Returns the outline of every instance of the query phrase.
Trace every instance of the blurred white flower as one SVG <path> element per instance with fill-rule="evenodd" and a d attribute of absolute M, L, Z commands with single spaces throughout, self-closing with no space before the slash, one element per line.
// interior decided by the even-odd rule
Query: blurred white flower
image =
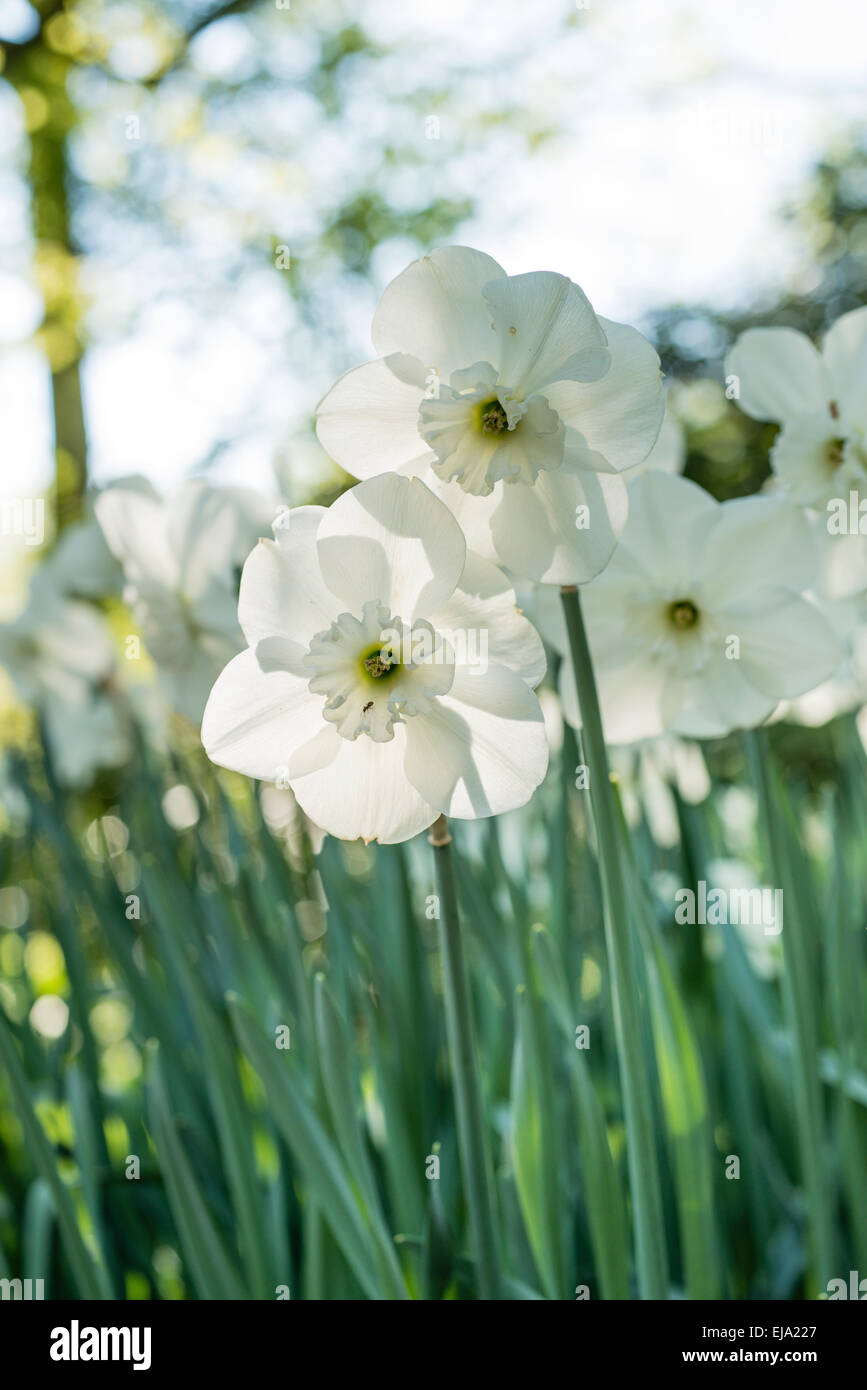
<path fill-rule="evenodd" d="M 372 338 L 380 359 L 346 373 L 318 405 L 317 431 L 324 447 L 350 474 L 364 479 L 388 470 L 424 477 L 457 515 L 471 547 L 523 577 L 559 584 L 585 582 L 604 567 L 624 526 L 627 508 L 624 481 L 617 475 L 645 458 L 657 437 L 663 413 L 662 380 L 657 353 L 635 329 L 597 317 L 583 292 L 566 277 L 547 271 L 509 277 L 491 257 L 465 247 L 446 247 L 414 262 L 386 288 L 373 320 Z"/>
<path fill-rule="evenodd" d="M 45 730 L 50 749 L 55 776 L 62 785 L 78 788 L 88 787 L 98 769 L 119 767 L 129 759 L 132 749 L 129 722 L 129 712 L 116 692 L 106 687 L 92 687 L 86 694 L 74 699 L 48 698 L 44 707 Z"/>
<path fill-rule="evenodd" d="M 308 848 L 316 855 L 320 853 L 327 834 L 319 827 L 314 825 L 301 809 L 290 787 L 269 784 L 262 788 L 261 803 L 263 816 L 272 834 L 282 839 L 292 863 L 301 870 L 305 867 Z"/>
<path fill-rule="evenodd" d="M 23 702 L 39 708 L 47 695 L 74 696 L 107 678 L 111 671 L 113 658 L 109 637 L 101 614 L 87 603 L 70 600 L 41 585 L 16 619 L 0 626 L 0 662 L 8 671 Z"/>
<path fill-rule="evenodd" d="M 451 512 L 418 480 L 387 474 L 355 486 L 328 509 L 313 506 L 293 510 L 273 541 L 262 541 L 246 561 L 241 584 L 239 619 L 250 648 L 230 662 L 212 690 L 202 723 L 202 741 L 213 761 L 251 776 L 291 787 L 301 808 L 315 824 L 339 837 L 398 842 L 424 829 L 442 812 L 460 818 L 487 816 L 525 804 L 544 775 L 548 753 L 542 715 L 533 689 L 545 672 L 544 648 L 530 623 L 519 614 L 506 579 L 492 564 L 467 552 L 465 540 Z"/>
<path fill-rule="evenodd" d="M 37 575 L 26 607 L 13 621 L 0 625 L 0 664 L 8 674 L 18 698 L 42 718 L 56 776 L 61 783 L 77 786 L 87 785 L 98 768 L 117 766 L 129 752 L 128 723 L 112 688 L 114 657 L 110 636 L 103 615 L 88 603 L 70 599 L 51 586 L 44 575 Z"/>
<path fill-rule="evenodd" d="M 708 924 L 704 929 L 705 947 L 710 959 L 718 959 L 724 950 L 724 936 L 727 931 L 737 932 L 755 973 L 762 979 L 774 979 L 779 973 L 782 961 L 780 933 L 775 930 L 768 930 L 768 921 L 761 919 L 761 914 L 746 913 L 747 920 L 742 920 L 743 914 L 739 913 L 737 922 L 721 925 Z M 734 894 L 767 892 L 767 886 L 760 884 L 753 869 L 746 858 L 714 858 L 707 864 L 708 882 L 713 888 L 721 889 L 729 901 Z"/>
<path fill-rule="evenodd" d="M 101 529 L 93 513 L 93 498 L 87 498 L 87 513 L 83 519 L 72 523 L 63 530 L 33 577 L 33 587 L 37 590 L 45 584 L 54 591 L 68 596 L 97 599 L 120 593 L 122 582 L 122 569 L 108 548 Z"/>
<path fill-rule="evenodd" d="M 867 307 L 840 316 L 826 335 L 820 354 L 807 336 L 790 328 L 758 328 L 748 330 L 740 336 L 726 359 L 726 376 L 741 409 L 750 417 L 783 425 L 771 452 L 771 466 L 792 499 L 806 506 L 823 506 L 831 498 L 847 498 L 849 490 L 867 484 Z"/>
<path fill-rule="evenodd" d="M 841 646 L 827 619 L 803 594 L 815 583 L 817 562 L 807 521 L 800 509 L 783 500 L 754 497 L 719 503 L 694 483 L 658 472 L 639 478 L 630 490 L 630 515 L 624 535 L 607 570 L 583 591 L 583 603 L 598 681 L 606 735 L 612 743 L 627 743 L 667 731 L 695 737 L 714 737 L 764 722 L 780 700 L 805 693 L 833 673 L 841 658 Z M 578 727 L 580 720 L 564 625 L 553 591 L 539 591 L 532 614 L 564 659 L 561 671 L 561 694 L 567 719 Z"/>
<path fill-rule="evenodd" d="M 781 702 L 773 718 L 810 727 L 821 727 L 845 713 L 859 709 L 867 703 L 867 624 L 864 603 L 862 599 L 817 604 L 839 639 L 843 656 L 834 675 L 801 697 Z"/>
<path fill-rule="evenodd" d="M 867 552 L 867 538 L 860 535 L 839 536 L 828 534 L 824 516 L 809 512 L 809 522 L 818 560 L 818 575 L 809 595 L 837 635 L 841 649 L 841 660 L 837 669 L 829 679 L 799 698 L 781 703 L 773 718 L 818 728 L 846 712 L 861 707 L 867 699 Z"/>
<path fill-rule="evenodd" d="M 867 595 L 867 537 L 858 534 L 838 535 L 829 532 L 825 515 L 811 512 L 809 516 L 819 563 L 816 595 L 825 604 L 838 606 Z"/>
<path fill-rule="evenodd" d="M 236 597 L 240 568 L 262 532 L 270 529 L 275 508 L 254 491 L 238 488 L 219 488 L 195 479 L 163 501 L 149 485 L 111 485 L 96 499 L 95 510 L 109 549 L 122 566 L 126 582 L 125 595 L 157 668 L 160 687 L 172 709 L 198 724 L 214 679 L 228 660 L 244 646 L 236 615 Z"/>
<path fill-rule="evenodd" d="M 677 788 L 678 794 L 687 804 L 698 805 L 710 795 L 712 786 L 710 775 L 701 745 L 691 741 L 669 736 L 655 739 L 642 747 L 642 755 L 655 766 L 666 780 Z"/>
<path fill-rule="evenodd" d="M 706 799 L 711 790 L 711 781 L 701 744 L 672 735 L 663 735 L 612 748 L 611 767 L 618 780 L 621 798 L 629 825 L 637 824 L 643 813 L 656 844 L 669 847 L 677 843 L 680 833 L 674 789 L 687 804 L 697 804 Z"/>

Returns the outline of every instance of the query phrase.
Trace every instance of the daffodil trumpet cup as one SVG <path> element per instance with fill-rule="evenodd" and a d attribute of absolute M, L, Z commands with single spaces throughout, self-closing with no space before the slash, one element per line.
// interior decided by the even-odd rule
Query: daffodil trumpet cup
<path fill-rule="evenodd" d="M 474 1034 L 469 978 L 464 951 L 448 823 L 445 815 L 440 815 L 430 829 L 429 840 L 433 848 L 440 905 L 439 930 L 448 1039 L 454 1088 L 459 1151 L 476 1250 L 479 1295 L 483 1301 L 500 1299 L 500 1262 L 493 1196 L 493 1170 L 486 1136 L 477 1051 Z"/>
<path fill-rule="evenodd" d="M 611 783 L 595 679 L 578 590 L 576 586 L 562 586 L 561 597 L 582 721 L 581 744 L 588 772 L 602 890 L 605 939 L 609 966 L 618 1062 L 624 1100 L 628 1164 L 639 1293 L 643 1299 L 658 1300 L 668 1297 L 666 1247 L 650 1085 L 642 1044 L 642 1024 L 615 794 Z"/>

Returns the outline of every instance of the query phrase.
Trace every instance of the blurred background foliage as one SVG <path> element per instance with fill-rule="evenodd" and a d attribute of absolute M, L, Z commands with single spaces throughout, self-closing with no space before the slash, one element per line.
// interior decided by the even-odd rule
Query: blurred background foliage
<path fill-rule="evenodd" d="M 489 107 L 483 44 L 475 74 L 470 65 L 460 74 L 465 95 L 459 120 L 439 120 L 451 94 L 439 75 L 364 31 L 355 6 L 339 2 L 234 3 L 212 6 L 148 3 L 44 3 L 31 10 L 33 34 L 3 44 L 7 112 L 20 126 L 17 156 L 29 234 L 30 273 L 43 301 L 36 341 L 51 365 L 59 525 L 77 516 L 87 479 L 87 446 L 80 381 L 85 348 L 123 336 L 177 295 L 212 322 L 248 297 L 258 330 L 280 363 L 260 389 L 294 394 L 283 404 L 284 430 L 295 426 L 311 447 L 311 379 L 323 381 L 352 349 L 345 340 L 347 311 L 369 318 L 374 267 L 399 263 L 449 238 L 474 210 L 464 163 L 483 139 L 490 147 L 496 128 L 507 132 L 510 157 L 519 158 L 546 136 L 544 125 L 516 104 Z M 233 441 L 223 437 L 197 466 L 211 466 Z M 293 490 L 285 457 L 274 459 L 284 492 Z M 429 178 L 432 153 L 455 177 Z"/>
<path fill-rule="evenodd" d="M 50 363 L 58 525 L 77 517 L 89 474 L 82 384 L 87 350 L 105 352 L 159 318 L 161 304 L 184 349 L 206 355 L 212 331 L 216 352 L 232 353 L 222 336 L 235 315 L 262 340 L 268 372 L 259 384 L 258 416 L 223 420 L 192 466 L 243 473 L 245 441 L 277 421 L 268 435 L 279 488 L 293 503 L 332 493 L 347 480 L 323 455 L 312 437 L 311 416 L 318 390 L 362 354 L 376 289 L 415 254 L 466 233 L 547 146 L 555 153 L 568 127 L 561 92 L 515 91 L 508 72 L 571 43 L 593 19 L 588 8 L 546 4 L 534 25 L 462 47 L 444 62 L 443 45 L 420 53 L 404 28 L 391 40 L 383 7 L 300 1 L 212 4 L 8 2 L 18 37 L 3 42 L 2 99 L 13 131 L 3 189 L 10 209 L 5 258 L 9 271 L 28 280 L 42 302 L 33 340 Z M 692 387 L 677 399 L 690 444 L 687 472 L 719 497 L 749 493 L 763 480 L 773 430 L 747 421 L 722 395 L 722 363 L 728 344 L 752 324 L 791 324 L 817 336 L 839 314 L 862 303 L 867 272 L 867 161 L 860 124 L 837 128 L 827 155 L 791 183 L 778 212 L 790 229 L 794 263 L 783 283 L 771 277 L 759 303 L 672 302 L 662 293 L 641 303 L 640 319 L 660 350 L 667 376 Z M 773 118 L 723 135 L 775 151 L 781 140 Z M 506 220 L 520 227 L 522 208 L 506 203 Z M 129 471 L 122 457 L 111 457 L 110 472 Z M 738 216 L 731 204 L 720 209 L 721 220 Z M 179 298 L 190 314 L 177 322 Z"/>
<path fill-rule="evenodd" d="M 841 142 L 833 157 L 818 163 L 797 201 L 781 208 L 781 215 L 795 227 L 808 269 L 801 292 L 776 294 L 768 302 L 729 312 L 703 304 L 666 306 L 651 315 L 651 336 L 660 353 L 666 375 L 696 388 L 686 394 L 685 416 L 689 431 L 686 473 L 719 498 L 753 494 L 769 476 L 768 454 L 778 427 L 751 420 L 725 399 L 723 362 L 727 351 L 739 334 L 751 327 L 790 326 L 818 340 L 839 316 L 863 305 L 867 296 L 867 151 L 860 133 Z"/>

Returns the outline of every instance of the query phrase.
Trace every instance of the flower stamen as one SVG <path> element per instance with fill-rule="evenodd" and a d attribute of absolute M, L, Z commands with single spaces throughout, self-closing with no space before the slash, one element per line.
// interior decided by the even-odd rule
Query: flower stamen
<path fill-rule="evenodd" d="M 681 630 L 686 630 L 695 626 L 698 621 L 699 615 L 698 610 L 691 600 L 681 599 L 670 604 L 669 611 L 669 617 L 674 626 Z"/>
<path fill-rule="evenodd" d="M 377 651 L 364 658 L 362 664 L 369 675 L 377 680 L 392 670 L 396 663 L 384 655 L 382 651 Z"/>
<path fill-rule="evenodd" d="M 479 409 L 480 424 L 482 432 L 486 434 L 500 434 L 508 428 L 508 419 L 505 411 L 498 400 L 493 400 L 482 405 Z"/>

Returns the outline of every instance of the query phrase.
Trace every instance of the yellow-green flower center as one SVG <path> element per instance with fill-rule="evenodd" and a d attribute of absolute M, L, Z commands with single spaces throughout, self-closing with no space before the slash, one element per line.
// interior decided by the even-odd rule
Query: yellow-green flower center
<path fill-rule="evenodd" d="M 698 622 L 699 612 L 695 605 L 689 599 L 681 599 L 672 603 L 669 608 L 669 617 L 674 626 L 681 630 L 692 628 Z"/>
<path fill-rule="evenodd" d="M 396 671 L 399 663 L 392 658 L 390 654 L 381 647 L 379 647 L 365 656 L 362 660 L 362 665 L 367 674 L 374 679 L 379 679 Z"/>
<path fill-rule="evenodd" d="M 483 434 L 494 435 L 500 434 L 508 428 L 508 419 L 506 413 L 498 399 L 495 398 L 481 404 L 478 408 L 478 417 L 479 427 Z"/>

